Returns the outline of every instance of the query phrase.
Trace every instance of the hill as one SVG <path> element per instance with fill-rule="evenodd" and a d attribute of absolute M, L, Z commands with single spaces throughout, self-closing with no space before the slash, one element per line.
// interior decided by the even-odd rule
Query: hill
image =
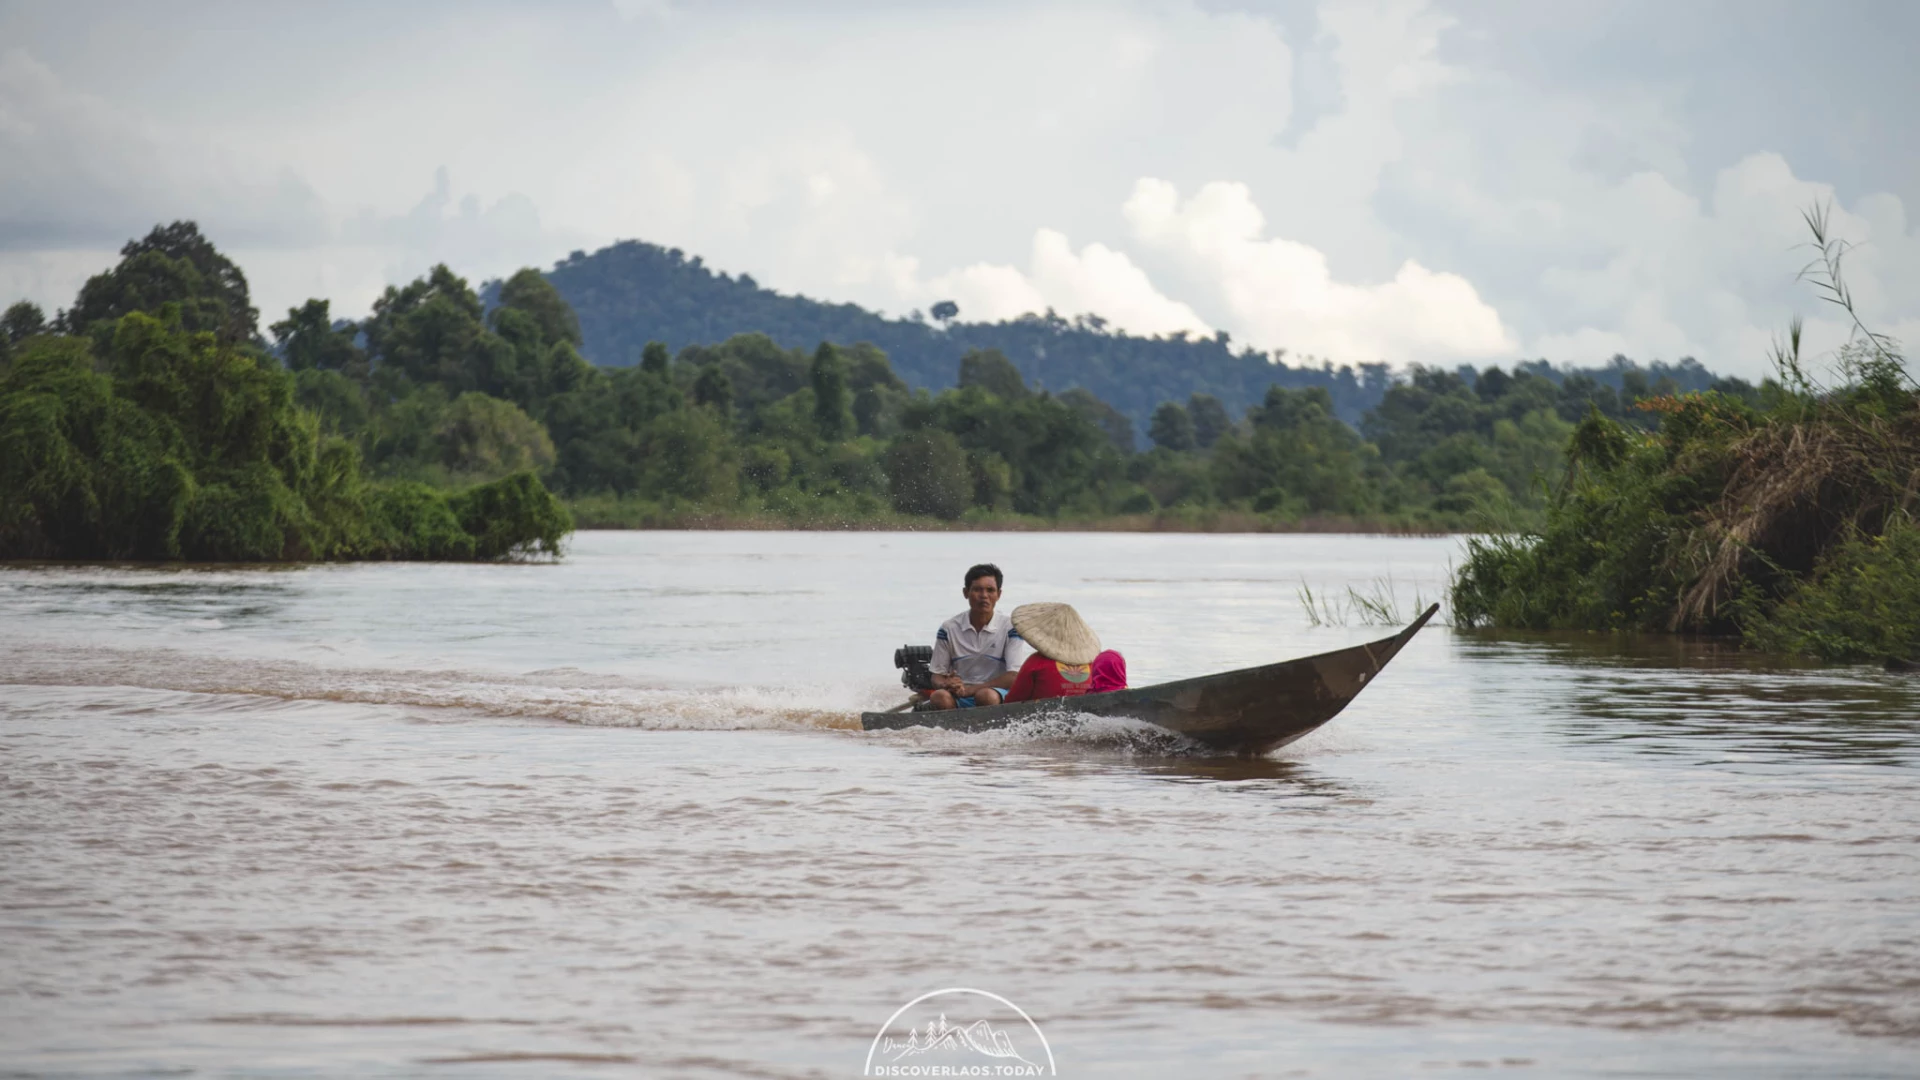
<path fill-rule="evenodd" d="M 889 319 L 853 304 L 824 302 L 763 288 L 750 276 L 714 272 L 700 257 L 638 241 L 621 241 L 591 254 L 575 252 L 545 275 L 579 315 L 585 357 L 602 366 L 632 366 L 649 341 L 661 341 L 676 353 L 688 346 L 717 343 L 737 333 L 762 332 L 783 348 L 811 349 L 821 342 L 873 344 L 885 352 L 897 373 L 912 387 L 936 390 L 954 386 L 960 358 L 971 350 L 998 350 L 1013 361 L 1031 385 L 1056 392 L 1082 386 L 1127 415 L 1143 433 L 1154 408 L 1165 400 L 1183 401 L 1195 393 L 1215 395 L 1234 417 L 1260 402 L 1269 386 L 1327 389 L 1341 418 L 1356 426 L 1392 382 L 1387 365 L 1293 367 L 1277 356 L 1249 349 L 1235 351 L 1226 333 L 1204 339 L 1141 337 L 1113 330 L 1096 316 L 1069 320 L 1050 313 L 994 323 L 953 321 L 943 326 L 916 319 Z"/>
<path fill-rule="evenodd" d="M 604 367 L 634 366 L 649 341 L 660 341 L 676 354 L 689 346 L 714 344 L 740 333 L 762 332 L 783 348 L 810 350 L 823 341 L 846 345 L 867 341 L 881 349 L 908 386 L 936 391 L 954 386 L 960 358 L 972 350 L 997 350 L 1013 361 L 1031 386 L 1056 392 L 1081 386 L 1129 417 L 1143 436 L 1158 404 L 1210 393 L 1236 418 L 1263 401 L 1268 387 L 1326 389 L 1338 417 L 1356 429 L 1395 382 L 1387 364 L 1293 366 L 1281 351 L 1235 350 L 1225 332 L 1208 338 L 1142 337 L 1115 330 L 1097 316 L 1028 315 L 995 323 L 888 318 L 850 303 L 831 303 L 763 288 L 751 275 L 716 272 L 697 255 L 627 239 L 590 254 L 576 251 L 545 274 L 578 315 L 585 358 Z M 1690 358 L 1643 367 L 1620 356 L 1602 368 L 1562 369 L 1537 360 L 1521 367 L 1558 383 L 1571 376 L 1626 392 L 1661 384 L 1685 392 L 1708 389 L 1716 377 Z M 1476 377 L 1471 368 L 1458 371 L 1471 387 Z"/>

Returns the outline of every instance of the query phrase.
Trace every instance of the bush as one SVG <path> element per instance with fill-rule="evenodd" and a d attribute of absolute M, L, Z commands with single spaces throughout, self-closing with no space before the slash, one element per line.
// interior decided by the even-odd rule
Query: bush
<path fill-rule="evenodd" d="M 1840 659 L 1911 656 L 1920 624 L 1920 550 L 1909 511 L 1920 470 L 1920 395 L 1890 407 L 1883 393 L 1864 400 L 1848 389 L 1820 395 L 1783 393 L 1765 416 L 1712 393 L 1671 400 L 1658 436 L 1644 437 L 1594 413 L 1576 429 L 1569 448 L 1569 476 L 1550 504 L 1539 532 L 1470 540 L 1468 559 L 1452 585 L 1452 608 L 1459 624 L 1547 628 L 1674 630 L 1745 635 L 1756 646 Z"/>
<path fill-rule="evenodd" d="M 562 539 L 573 530 L 571 515 L 532 473 L 522 472 L 456 493 L 448 501 L 461 529 L 473 539 L 473 556 L 490 559 L 539 553 L 558 556 Z"/>
<path fill-rule="evenodd" d="M 1772 613 L 1756 612 L 1743 625 L 1748 640 L 1762 649 L 1801 653 L 1837 661 L 1866 660 L 1920 660 L 1920 528 L 1905 514 L 1892 519 L 1878 537 L 1855 531 L 1820 560 L 1813 575 L 1792 591 Z"/>
<path fill-rule="evenodd" d="M 474 537 L 464 529 L 443 491 L 421 483 L 402 481 L 378 487 L 371 492 L 367 502 L 371 539 L 365 553 L 369 558 L 403 560 L 463 560 L 475 558 Z"/>
<path fill-rule="evenodd" d="M 1452 586 L 1452 605 L 1457 622 L 1533 628 L 1731 630 L 1724 614 L 1687 624 L 1679 618 L 1681 595 L 1693 581 L 1695 526 L 1722 493 L 1732 446 L 1742 430 L 1737 417 L 1668 426 L 1657 439 L 1631 430 L 1595 411 L 1576 428 L 1569 442 L 1567 476 L 1547 508 L 1543 527 L 1536 533 L 1469 540 L 1469 557 Z M 1696 407 L 1709 411 L 1717 406 L 1704 401 Z"/>

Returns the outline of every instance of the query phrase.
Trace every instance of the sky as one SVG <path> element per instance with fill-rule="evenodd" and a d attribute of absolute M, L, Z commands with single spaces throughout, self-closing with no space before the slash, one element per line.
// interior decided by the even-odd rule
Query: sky
<path fill-rule="evenodd" d="M 1920 340 L 1920 159 L 1918 3 L 1681 0 L 1348 0 L 1236 3 L 780 3 L 608 0 L 550 3 L 0 2 L 0 304 L 27 297 L 52 312 L 156 223 L 191 218 L 246 271 L 265 324 L 312 295 L 331 299 L 337 316 L 362 316 L 382 290 L 444 262 L 476 282 L 632 237 L 681 249 L 775 289 L 902 314 L 953 299 L 967 320 L 1042 310 L 1095 314 L 1136 333 L 1228 332 L 1237 343 L 1335 363 L 1433 364 L 1698 359 L 1716 371 L 1757 378 L 1792 315 L 1807 316 L 1810 352 L 1827 355 L 1851 325 L 1796 275 L 1810 258 L 1802 211 L 1829 205 L 1860 315 L 1873 330 Z"/>

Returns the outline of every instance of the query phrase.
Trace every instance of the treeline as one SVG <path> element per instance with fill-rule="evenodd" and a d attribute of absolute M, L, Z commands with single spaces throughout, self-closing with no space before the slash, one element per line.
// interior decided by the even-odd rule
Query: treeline
<path fill-rule="evenodd" d="M 714 272 L 699 257 L 637 241 L 623 241 L 593 253 L 576 252 L 553 267 L 547 276 L 580 315 L 584 354 L 602 366 L 634 366 L 647 343 L 657 340 L 676 353 L 687 346 L 722 341 L 744 332 L 761 333 L 783 348 L 810 348 L 819 341 L 868 342 L 886 353 L 897 375 L 911 388 L 936 391 L 953 385 L 955 358 L 971 351 L 997 351 L 1013 360 L 1037 388 L 1086 388 L 1141 426 L 1158 403 L 1197 392 L 1217 397 L 1235 415 L 1260 401 L 1269 385 L 1326 388 L 1340 416 L 1355 424 L 1392 381 L 1386 364 L 1292 366 L 1264 352 L 1233 348 L 1228 337 L 1141 337 L 1116 331 L 1095 315 L 1066 320 L 1050 312 L 996 323 L 960 322 L 958 308 L 935 304 L 938 321 L 920 314 L 892 320 L 852 304 L 832 304 L 764 289 L 750 276 Z"/>
<path fill-rule="evenodd" d="M 820 341 L 871 343 L 887 354 L 897 374 L 910 388 L 936 391 L 952 386 L 956 359 L 969 352 L 997 351 L 1014 362 L 1036 389 L 1083 388 L 1111 405 L 1143 432 L 1153 410 L 1165 400 L 1183 401 L 1192 393 L 1215 397 L 1235 418 L 1262 402 L 1269 386 L 1326 390 L 1336 416 L 1355 427 L 1396 382 L 1386 363 L 1346 365 L 1235 346 L 1228 335 L 1144 337 L 1118 331 L 1097 315 L 1062 317 L 1050 311 L 993 323 L 964 321 L 964 312 L 948 301 L 905 319 L 890 319 L 851 304 L 834 304 L 773 292 L 749 276 L 715 272 L 697 256 L 637 241 L 622 241 L 591 254 L 576 251 L 545 275 L 580 315 L 583 355 L 601 366 L 634 366 L 649 342 L 659 341 L 676 354 L 686 346 L 718 342 L 744 332 L 762 333 L 783 348 L 811 348 Z M 1672 378 L 1681 391 L 1705 390 L 1715 377 L 1691 359 L 1644 369 L 1621 357 L 1584 375 L 1621 392 L 1626 377 L 1638 371 L 1652 380 Z M 1527 365 L 1531 372 L 1556 381 L 1565 374 L 1541 361 Z"/>
<path fill-rule="evenodd" d="M 1388 381 L 1356 427 L 1342 420 L 1334 389 L 1267 384 L 1249 408 L 1188 388 L 1148 410 L 1143 453 L 1133 417 L 1088 389 L 1045 390 L 996 348 L 966 351 L 938 393 L 910 386 L 884 350 L 868 342 L 788 348 L 757 332 L 679 348 L 648 341 L 632 367 L 595 366 L 582 357 L 583 324 L 551 278 L 528 268 L 480 293 L 445 265 L 381 295 L 364 321 L 336 320 L 326 299 L 312 299 L 260 331 L 240 273 L 189 224 L 175 224 L 129 246 L 119 267 L 95 278 L 49 326 L 29 306 L 15 305 L 3 339 L 17 356 L 0 389 L 7 440 L 32 449 L 7 456 L 4 552 L 102 557 L 435 557 L 553 546 L 566 525 L 548 490 L 562 494 L 583 524 L 609 526 L 763 523 L 801 526 L 1113 522 L 1133 527 L 1479 529 L 1537 523 L 1575 423 L 1590 413 L 1648 428 L 1656 415 L 1634 407 L 1711 378 L 1697 365 L 1573 373 L 1538 363 L 1473 372 L 1421 369 Z M 122 430 L 156 432 L 137 454 L 112 444 Z M 143 411 L 131 426 L 104 419 L 112 409 Z M 1723 381 L 1720 392 L 1745 400 L 1753 388 Z M 150 375 L 175 388 L 153 393 Z"/>
<path fill-rule="evenodd" d="M 1629 423 L 1650 423 L 1634 401 L 1677 392 L 1675 379 L 1624 367 L 1622 388 L 1543 367 L 1466 373 L 1420 369 L 1386 388 L 1357 431 L 1341 420 L 1330 390 L 1269 385 L 1254 408 L 1237 410 L 1205 392 L 1158 403 L 1148 422 L 1151 450 L 1138 453 L 1132 418 L 1083 387 L 1055 393 L 1037 387 L 999 350 L 970 350 L 939 393 L 909 387 L 884 351 L 870 343 L 784 348 L 758 332 L 673 350 L 649 341 L 633 367 L 591 366 L 576 351 L 585 332 L 551 280 L 525 269 L 492 289 L 493 309 L 460 278 L 441 266 L 420 281 L 387 291 L 363 324 L 329 324 L 324 301 L 313 301 L 271 329 L 297 380 L 298 397 L 330 432 L 356 442 L 376 475 L 449 484 L 519 468 L 535 468 L 587 524 L 640 526 L 757 521 L 802 525 L 1029 520 L 1088 523 L 1128 515 L 1140 526 L 1286 528 L 1308 521 L 1363 527 L 1438 529 L 1532 520 L 1546 503 L 1543 477 L 1558 471 L 1571 424 L 1592 409 Z"/>
<path fill-rule="evenodd" d="M 1711 392 L 1653 400 L 1663 420 L 1655 433 L 1639 430 L 1597 413 L 1584 418 L 1572 437 L 1567 465 L 1537 529 L 1477 541 L 1451 592 L 1455 618 L 1463 624 L 1514 627 L 1680 631 L 1735 635 L 1761 648 L 1841 660 L 1920 662 L 1920 393 L 1896 342 L 1862 327 L 1840 272 L 1845 247 L 1830 236 L 1822 211 L 1806 215 L 1820 254 L 1811 275 L 1826 297 L 1843 308 L 1858 333 L 1840 352 L 1836 385 L 1818 386 L 1801 363 L 1798 324 L 1775 355 L 1779 378 L 1766 381 L 1757 396 Z"/>
<path fill-rule="evenodd" d="M 175 223 L 125 247 L 120 265 L 87 281 L 72 307 L 50 320 L 33 304 L 14 303 L 0 319 L 0 558 L 252 561 L 327 559 L 486 559 L 537 551 L 553 553 L 572 525 L 566 511 L 531 471 L 507 472 L 487 482 L 452 489 L 409 481 L 373 482 L 365 473 L 360 442 L 323 428 L 320 418 L 299 403 L 308 387 L 263 347 L 243 274 L 188 223 Z M 338 350 L 339 340 L 307 337 L 300 344 Z M 361 387 L 348 381 L 352 400 L 366 401 Z"/>
<path fill-rule="evenodd" d="M 1572 423 L 1592 409 L 1630 424 L 1652 423 L 1633 403 L 1677 391 L 1674 382 L 1629 369 L 1621 392 L 1589 376 L 1491 368 L 1473 375 L 1420 369 L 1388 388 L 1357 430 L 1341 421 L 1328 389 L 1269 386 L 1257 406 L 1237 413 L 1212 395 L 1190 393 L 1151 412 L 1148 451 L 1136 453 L 1132 419 L 1082 387 L 1055 393 L 1037 388 L 998 350 L 962 355 L 948 389 L 912 390 L 882 350 L 868 343 L 784 349 L 761 333 L 672 350 L 649 342 L 632 368 L 595 367 L 578 357 L 580 330 L 570 307 L 542 274 L 525 269 L 500 285 L 494 309 L 445 267 L 382 298 L 365 324 L 329 326 L 320 300 L 272 329 L 296 377 L 299 398 L 330 432 L 357 442 L 376 475 L 447 484 L 532 467 L 591 525 L 640 526 L 759 521 L 808 526 L 946 521 L 986 524 L 1017 519 L 1089 523 L 1126 515 L 1142 526 L 1287 528 L 1309 522 L 1364 527 L 1443 529 L 1532 521 L 1545 505 L 1545 477 L 1558 473 Z"/>

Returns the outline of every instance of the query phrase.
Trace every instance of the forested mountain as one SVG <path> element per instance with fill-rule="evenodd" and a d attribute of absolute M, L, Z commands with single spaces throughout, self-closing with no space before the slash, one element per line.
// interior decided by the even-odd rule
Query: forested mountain
<path fill-rule="evenodd" d="M 1011 360 L 1031 386 L 1056 392 L 1080 386 L 1126 415 L 1142 434 L 1157 404 L 1211 394 L 1236 418 L 1262 401 L 1269 386 L 1327 389 L 1336 416 L 1355 428 L 1395 382 L 1386 364 L 1293 366 L 1284 355 L 1234 348 L 1226 333 L 1206 338 L 1136 336 L 1115 330 L 1097 316 L 1028 315 L 996 323 L 965 322 L 934 305 L 943 322 L 887 318 L 853 304 L 824 302 L 763 288 L 750 275 L 715 272 L 700 257 L 639 241 L 621 241 L 591 254 L 576 251 L 545 275 L 578 314 L 585 358 L 601 366 L 634 366 L 649 341 L 663 342 L 676 354 L 688 346 L 714 344 L 740 333 L 763 333 L 782 348 L 810 350 L 823 341 L 843 345 L 865 342 L 880 348 L 909 387 L 938 390 L 954 386 L 960 358 L 971 351 L 997 350 Z M 1708 389 L 1715 377 L 1691 359 L 1643 368 L 1618 356 L 1609 366 L 1573 373 L 1536 360 L 1522 368 L 1553 381 L 1581 375 L 1629 395 L 1669 380 L 1680 393 Z M 1471 386 L 1472 368 L 1459 371 Z M 484 292 L 491 304 L 494 285 Z"/>
<path fill-rule="evenodd" d="M 751 276 L 714 272 L 699 257 L 637 241 L 622 241 L 589 255 L 576 251 L 546 275 L 579 316 L 585 357 L 607 367 L 634 365 L 648 341 L 663 341 L 675 354 L 688 345 L 718 343 L 737 333 L 762 332 L 783 348 L 811 349 L 823 341 L 846 345 L 867 341 L 882 350 L 909 387 L 936 390 L 954 386 L 960 358 L 970 351 L 997 350 L 1012 360 L 1031 385 L 1057 392 L 1081 386 L 1127 415 L 1141 431 L 1156 404 L 1200 393 L 1217 397 L 1235 417 L 1260 401 L 1269 386 L 1327 388 L 1339 416 L 1355 425 L 1392 382 L 1385 363 L 1346 367 L 1294 367 L 1277 358 L 1247 348 L 1236 352 L 1226 334 L 1201 339 L 1140 337 L 1113 330 L 1098 316 L 1029 315 L 998 323 L 885 318 L 860 307 L 780 294 L 759 285 Z"/>

